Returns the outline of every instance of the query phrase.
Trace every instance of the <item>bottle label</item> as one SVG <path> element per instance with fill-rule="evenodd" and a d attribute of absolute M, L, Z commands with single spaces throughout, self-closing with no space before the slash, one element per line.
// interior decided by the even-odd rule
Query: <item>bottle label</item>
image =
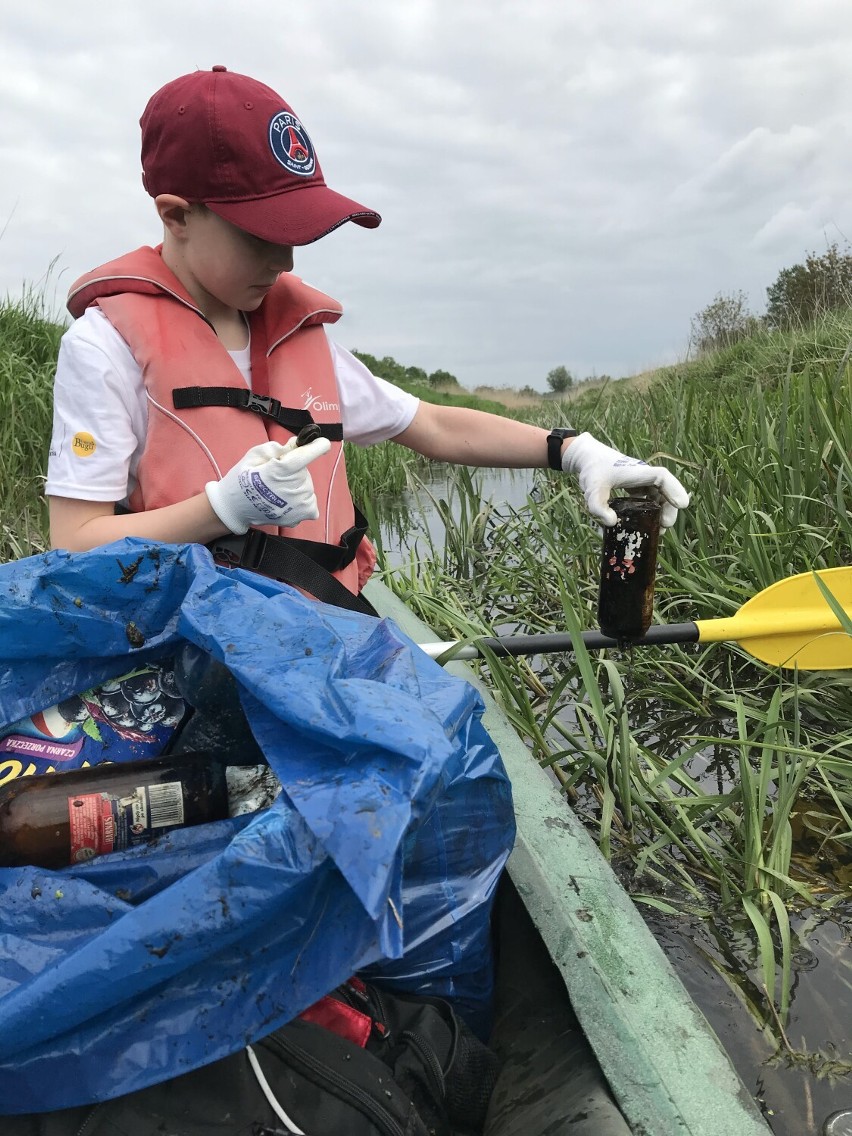
<path fill-rule="evenodd" d="M 160 830 L 182 825 L 185 817 L 182 782 L 177 781 L 137 787 L 133 793 L 121 797 L 104 792 L 72 796 L 68 798 L 70 830 L 70 858 L 72 863 L 79 863 L 113 851 L 120 851 L 151 839 Z"/>

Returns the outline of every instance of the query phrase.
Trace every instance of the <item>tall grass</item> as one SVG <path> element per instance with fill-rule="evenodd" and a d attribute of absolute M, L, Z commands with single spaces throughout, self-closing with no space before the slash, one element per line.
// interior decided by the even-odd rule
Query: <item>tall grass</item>
<path fill-rule="evenodd" d="M 660 910 L 744 919 L 754 938 L 760 978 L 753 1002 L 768 1024 L 785 1020 L 790 1005 L 790 965 L 796 941 L 789 913 L 836 902 L 847 892 L 852 832 L 852 688 L 846 674 L 781 672 L 765 666 L 735 643 L 638 649 L 621 656 L 591 657 L 580 647 L 575 655 L 527 660 L 490 659 L 485 669 L 507 712 L 542 764 L 548 765 L 638 898 Z M 690 490 L 693 502 L 661 544 L 655 620 L 673 622 L 732 615 L 749 597 L 790 574 L 852 563 L 852 365 L 852 316 L 832 318 L 800 335 L 763 334 L 716 357 L 667 370 L 645 391 L 618 384 L 579 397 L 570 408 L 572 426 L 588 429 L 625 451 L 667 462 Z M 579 630 L 595 624 L 600 537 L 587 520 L 574 488 L 557 475 L 542 473 L 527 507 L 483 506 L 475 484 L 465 472 L 449 487 L 442 509 L 448 536 L 436 546 L 424 538 L 411 564 L 388 573 L 392 587 L 451 639 L 501 631 Z M 817 841 L 823 872 L 817 877 L 802 850 Z"/>
<path fill-rule="evenodd" d="M 43 488 L 52 413 L 52 381 L 62 328 L 49 316 L 40 293 L 29 291 L 19 303 L 0 303 L 0 484 L 4 488 L 0 500 L 0 560 L 14 559 L 46 548 L 47 519 Z"/>

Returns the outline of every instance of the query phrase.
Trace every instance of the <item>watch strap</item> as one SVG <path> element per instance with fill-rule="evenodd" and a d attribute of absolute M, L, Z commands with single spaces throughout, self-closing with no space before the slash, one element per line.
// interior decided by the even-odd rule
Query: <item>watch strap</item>
<path fill-rule="evenodd" d="M 562 467 L 561 452 L 564 439 L 571 437 L 576 437 L 580 433 L 578 430 L 567 428 L 553 428 L 547 437 L 547 448 L 548 464 L 549 468 L 558 471 L 562 471 Z"/>

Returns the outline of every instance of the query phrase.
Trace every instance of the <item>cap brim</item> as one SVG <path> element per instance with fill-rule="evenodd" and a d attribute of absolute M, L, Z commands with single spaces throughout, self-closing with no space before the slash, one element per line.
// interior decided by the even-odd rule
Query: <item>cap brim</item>
<path fill-rule="evenodd" d="M 314 184 L 289 190 L 283 193 L 250 201 L 204 202 L 210 210 L 240 228 L 264 240 L 283 245 L 304 245 L 314 242 L 349 221 L 368 228 L 376 228 L 382 220 L 379 214 L 323 185 Z"/>

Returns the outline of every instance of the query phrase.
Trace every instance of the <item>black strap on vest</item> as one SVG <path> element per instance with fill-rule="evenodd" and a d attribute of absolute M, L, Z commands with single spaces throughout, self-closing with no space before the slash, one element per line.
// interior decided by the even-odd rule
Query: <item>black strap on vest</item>
<path fill-rule="evenodd" d="M 300 588 L 322 602 L 348 610 L 379 617 L 378 613 L 364 596 L 353 594 L 325 567 L 311 556 L 305 549 L 317 549 L 329 554 L 326 558 L 330 562 L 340 550 L 337 547 L 293 538 L 284 538 L 251 528 L 245 536 L 233 535 L 220 538 L 207 545 L 217 563 L 229 567 L 240 567 L 259 573 Z M 363 529 L 357 524 L 343 535 L 343 541 L 357 531 L 358 538 L 352 545 L 352 555 L 340 564 L 341 568 L 352 561 L 358 544 L 366 531 L 366 521 L 355 506 L 356 522 L 364 521 Z M 122 504 L 116 504 L 114 510 L 117 515 L 129 514 L 130 510 Z"/>
<path fill-rule="evenodd" d="M 377 612 L 363 596 L 353 594 L 331 573 L 345 567 L 354 560 L 358 546 L 367 529 L 367 521 L 356 507 L 355 512 L 356 524 L 342 535 L 340 544 L 336 546 L 296 538 L 282 537 L 251 528 L 245 536 L 226 536 L 210 542 L 207 546 L 218 563 L 233 567 L 241 567 L 298 587 L 323 602 L 346 609 L 377 616 Z"/>
<path fill-rule="evenodd" d="M 314 422 L 309 411 L 284 407 L 278 399 L 260 395 L 247 389 L 227 387 L 195 387 L 176 388 L 173 392 L 173 405 L 175 409 L 183 409 L 203 407 L 230 407 L 251 411 L 271 420 L 296 435 L 304 426 Z M 322 436 L 333 442 L 343 441 L 342 423 L 334 423 L 318 424 Z"/>

